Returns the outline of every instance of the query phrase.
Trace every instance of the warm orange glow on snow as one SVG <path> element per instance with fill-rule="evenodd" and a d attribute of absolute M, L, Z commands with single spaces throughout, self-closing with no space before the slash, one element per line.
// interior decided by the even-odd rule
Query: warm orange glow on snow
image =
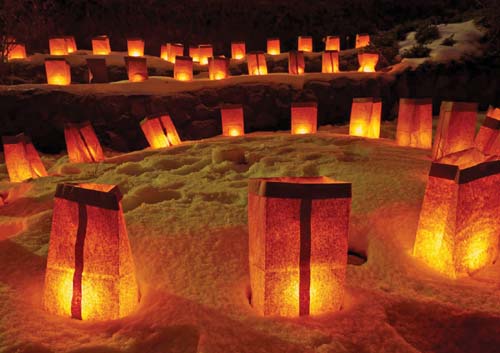
<path fill-rule="evenodd" d="M 176 60 L 177 55 L 178 56 L 182 57 L 184 54 L 184 47 L 183 45 L 178 43 L 173 43 L 175 44 L 170 44 L 168 48 L 168 61 L 175 64 Z"/>
<path fill-rule="evenodd" d="M 244 58 L 246 54 L 246 47 L 245 42 L 232 42 L 231 45 L 231 56 L 233 59 L 240 60 Z"/>
<path fill-rule="evenodd" d="M 376 66 L 378 62 L 379 58 L 379 54 L 377 53 L 358 53 L 358 57 L 359 67 L 358 71 L 360 72 L 371 73 L 376 72 Z"/>
<path fill-rule="evenodd" d="M 267 39 L 267 54 L 272 55 L 279 55 L 281 52 L 280 43 L 280 39 L 278 38 L 269 38 L 271 39 Z"/>
<path fill-rule="evenodd" d="M 304 73 L 305 71 L 305 65 L 304 56 L 303 52 L 299 51 L 290 51 L 289 54 L 288 64 L 289 74 L 300 75 Z"/>
<path fill-rule="evenodd" d="M 325 51 L 340 51 L 340 38 L 337 36 L 327 36 L 325 42 Z"/>
<path fill-rule="evenodd" d="M 225 105 L 221 107 L 221 116 L 223 136 L 240 136 L 244 135 L 244 122 L 243 107 L 240 105 Z"/>
<path fill-rule="evenodd" d="M 56 191 L 45 278 L 44 305 L 49 312 L 59 315 L 86 320 L 107 320 L 116 319 L 127 315 L 133 311 L 139 300 L 139 292 L 135 276 L 135 270 L 121 206 L 121 194 L 117 186 L 109 185 L 87 184 L 59 184 Z"/>
<path fill-rule="evenodd" d="M 345 276 L 347 261 L 347 242 L 351 197 L 351 184 L 338 182 L 322 177 L 312 178 L 275 178 L 249 179 L 248 206 L 250 279 L 252 292 L 252 306 L 262 315 L 277 315 L 284 316 L 315 315 L 341 309 L 343 300 Z"/>
<path fill-rule="evenodd" d="M 32 178 L 37 178 L 47 176 L 46 170 L 40 158 L 38 153 L 29 138 L 23 134 L 20 134 L 16 136 L 2 136 L 4 151 L 5 164 L 9 175 L 10 182 L 20 182 Z"/>
<path fill-rule="evenodd" d="M 326 51 L 322 53 L 322 72 L 325 73 L 334 73 L 339 72 L 339 55 L 338 51 Z"/>
<path fill-rule="evenodd" d="M 298 51 L 308 52 L 312 52 L 313 50 L 313 42 L 312 37 L 308 36 L 299 36 L 298 39 Z"/>
<path fill-rule="evenodd" d="M 142 82 L 148 79 L 148 73 L 147 62 L 146 58 L 142 57 L 135 57 L 127 56 L 124 58 L 125 62 L 129 81 L 134 82 Z"/>
<path fill-rule="evenodd" d="M 370 38 L 369 34 L 357 34 L 356 36 L 356 40 L 355 47 L 358 48 L 362 48 L 368 46 L 370 43 Z"/>
<path fill-rule="evenodd" d="M 208 58 L 213 57 L 213 49 L 212 45 L 205 44 L 207 45 L 199 45 L 199 57 L 200 55 L 199 63 L 202 65 L 207 65 L 208 63 Z"/>
<path fill-rule="evenodd" d="M 182 57 L 178 56 L 174 65 L 174 77 L 176 80 L 183 81 L 191 81 L 193 78 L 193 59 L 190 57 Z"/>
<path fill-rule="evenodd" d="M 27 58 L 25 45 L 20 43 L 9 44 L 8 60 L 20 59 L 24 59 Z"/>
<path fill-rule="evenodd" d="M 209 76 L 210 80 L 220 80 L 229 77 L 229 63 L 228 59 L 222 56 L 217 56 L 219 57 L 215 57 L 209 58 L 208 62 Z"/>
<path fill-rule="evenodd" d="M 400 98 L 397 126 L 396 140 L 399 146 L 408 146 L 422 148 L 432 148 L 432 99 L 412 99 Z"/>
<path fill-rule="evenodd" d="M 67 55 L 68 51 L 67 42 L 65 37 L 54 37 L 49 39 L 49 49 L 50 55 Z"/>
<path fill-rule="evenodd" d="M 99 141 L 92 126 L 88 121 L 80 124 L 66 124 L 64 131 L 68 155 L 70 162 L 75 163 L 82 163 L 99 162 L 104 160 L 104 155 Z"/>
<path fill-rule="evenodd" d="M 132 39 L 127 39 L 127 42 L 128 56 L 133 57 L 140 57 L 144 56 L 144 40 L 138 38 L 134 38 Z"/>
<path fill-rule="evenodd" d="M 291 110 L 291 134 L 305 134 L 316 133 L 317 129 L 317 104 L 314 102 L 304 103 L 292 103 Z"/>
<path fill-rule="evenodd" d="M 111 53 L 110 42 L 108 36 L 104 35 L 100 36 L 99 36 L 92 38 L 92 46 L 93 54 L 96 55 L 108 55 Z"/>
<path fill-rule="evenodd" d="M 372 98 L 354 98 L 353 100 L 351 112 L 349 134 L 352 136 L 358 136 L 372 138 L 379 138 L 380 132 L 381 113 L 382 105 L 380 99 Z"/>
<path fill-rule="evenodd" d="M 247 54 L 247 61 L 248 71 L 249 75 L 267 75 L 268 71 L 267 70 L 267 65 L 265 57 L 263 52 L 253 52 Z"/>
<path fill-rule="evenodd" d="M 170 116 L 167 114 L 163 114 L 161 115 L 148 117 L 144 119 L 141 123 L 141 128 L 145 136 L 151 147 L 151 148 L 155 149 L 167 147 L 180 144 L 181 142 L 174 124 L 173 123 Z"/>
<path fill-rule="evenodd" d="M 45 68 L 47 80 L 47 84 L 60 85 L 71 85 L 71 72 L 69 63 L 64 59 L 47 58 L 45 61 Z"/>

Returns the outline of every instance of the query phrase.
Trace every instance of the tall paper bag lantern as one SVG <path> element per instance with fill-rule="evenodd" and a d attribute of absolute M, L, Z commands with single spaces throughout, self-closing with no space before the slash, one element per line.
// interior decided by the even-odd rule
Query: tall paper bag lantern
<path fill-rule="evenodd" d="M 168 57 L 169 45 L 167 42 L 166 44 L 162 44 L 160 47 L 160 58 L 163 60 L 168 61 Z"/>
<path fill-rule="evenodd" d="M 121 202 L 122 197 L 118 186 L 99 184 L 59 184 L 56 190 L 54 204 L 45 278 L 44 305 L 47 311 L 54 314 L 84 320 L 112 320 L 126 316 L 134 310 L 139 301 L 139 290 L 135 274 L 135 268 L 127 233 Z"/>
<path fill-rule="evenodd" d="M 486 154 L 500 155 L 500 108 L 495 108 L 490 106 L 488 110 L 484 121 L 474 141 L 475 147 L 481 151 Z"/>
<path fill-rule="evenodd" d="M 244 135 L 244 118 L 243 107 L 240 105 L 223 105 L 221 108 L 221 115 L 223 136 L 232 136 L 232 137 Z"/>
<path fill-rule="evenodd" d="M 305 70 L 305 63 L 304 56 L 303 52 L 299 51 L 290 51 L 289 54 L 288 64 L 289 74 L 299 75 L 304 74 Z"/>
<path fill-rule="evenodd" d="M 176 80 L 183 81 L 191 81 L 193 78 L 193 61 L 191 57 L 184 57 L 178 56 L 174 65 L 174 77 Z"/>
<path fill-rule="evenodd" d="M 359 72 L 368 72 L 366 73 L 376 72 L 376 66 L 378 62 L 379 58 L 379 54 L 377 53 L 358 53 Z"/>
<path fill-rule="evenodd" d="M 268 71 L 267 70 L 267 65 L 265 57 L 263 52 L 253 52 L 247 54 L 247 61 L 248 71 L 249 75 L 267 75 Z"/>
<path fill-rule="evenodd" d="M 471 148 L 474 144 L 475 131 L 477 118 L 477 103 L 455 102 L 449 102 L 445 101 L 441 103 L 440 114 L 432 151 L 432 158 L 435 160 L 439 159 L 446 155 Z"/>
<path fill-rule="evenodd" d="M 53 38 L 49 38 L 49 49 L 50 55 L 67 55 L 68 51 L 66 39 L 65 37 L 51 37 Z"/>
<path fill-rule="evenodd" d="M 197 46 L 190 46 L 189 49 L 189 55 L 194 63 L 199 63 L 200 61 L 200 48 Z"/>
<path fill-rule="evenodd" d="M 403 146 L 408 146 L 420 148 L 432 148 L 432 98 L 417 99 L 401 98 L 399 102 L 399 110 L 397 122 L 397 127 L 396 140 L 398 145 Z"/>
<path fill-rule="evenodd" d="M 70 85 L 71 81 L 71 72 L 69 63 L 65 59 L 49 58 L 45 58 L 45 68 L 47 80 L 47 84 L 60 85 Z"/>
<path fill-rule="evenodd" d="M 298 49 L 299 51 L 308 52 L 312 52 L 313 50 L 313 42 L 312 37 L 308 36 L 299 36 L 298 39 Z"/>
<path fill-rule="evenodd" d="M 66 46 L 68 54 L 69 54 L 73 53 L 77 51 L 77 47 L 76 42 L 74 36 L 65 36 Z"/>
<path fill-rule="evenodd" d="M 231 45 L 231 56 L 233 59 L 240 60 L 244 58 L 246 54 L 246 47 L 245 42 L 232 42 Z"/>
<path fill-rule="evenodd" d="M 21 182 L 28 179 L 47 176 L 47 172 L 41 160 L 37 151 L 28 136 L 22 134 L 14 136 L 3 136 L 2 138 L 4 150 L 5 163 L 9 176 L 11 182 Z"/>
<path fill-rule="evenodd" d="M 70 162 L 75 163 L 82 163 L 99 162 L 104 160 L 104 154 L 100 143 L 90 122 L 85 122 L 83 123 L 69 123 L 65 125 L 64 132 L 68 155 Z"/>
<path fill-rule="evenodd" d="M 167 114 L 163 114 L 146 117 L 141 123 L 141 128 L 151 148 L 155 149 L 178 145 L 181 143 L 179 136 L 170 116 Z"/>
<path fill-rule="evenodd" d="M 272 55 L 278 55 L 281 53 L 280 40 L 279 38 L 269 38 L 271 39 L 267 39 L 267 54 Z"/>
<path fill-rule="evenodd" d="M 362 48 L 368 46 L 370 43 L 370 38 L 369 34 L 358 34 L 357 33 L 356 38 L 355 48 Z"/>
<path fill-rule="evenodd" d="M 340 38 L 337 36 L 327 36 L 325 42 L 325 51 L 340 51 Z"/>
<path fill-rule="evenodd" d="M 147 59 L 144 57 L 131 57 L 127 56 L 124 58 L 125 62 L 129 81 L 134 82 L 141 82 L 146 80 L 149 78 L 148 74 L 147 63 Z"/>
<path fill-rule="evenodd" d="M 208 58 L 213 57 L 213 49 L 212 45 L 204 44 L 206 45 L 199 45 L 199 49 L 200 61 L 199 63 L 202 65 L 208 65 Z"/>
<path fill-rule="evenodd" d="M 102 36 L 97 36 L 93 38 L 92 39 L 92 46 L 93 54 L 96 55 L 108 55 L 111 53 L 110 42 L 108 36 L 104 35 L 100 35 Z"/>
<path fill-rule="evenodd" d="M 105 83 L 109 82 L 108 73 L 106 64 L 106 60 L 103 58 L 87 58 L 86 60 L 88 71 L 89 83 Z"/>
<path fill-rule="evenodd" d="M 274 178 L 250 179 L 248 195 L 249 261 L 253 308 L 261 315 L 277 315 L 291 317 L 311 314 L 315 315 L 338 310 L 342 307 L 347 259 L 347 244 L 351 196 L 351 184 L 332 180 L 326 177 L 306 178 L 287 178 Z"/>
<path fill-rule="evenodd" d="M 132 39 L 127 39 L 127 42 L 128 56 L 133 57 L 140 57 L 144 56 L 144 40 L 139 38 L 130 38 Z"/>
<path fill-rule="evenodd" d="M 184 54 L 184 48 L 183 44 L 175 43 L 171 44 L 170 43 L 168 54 L 168 61 L 175 64 L 176 58 L 177 56 L 181 56 L 181 58 Z"/>
<path fill-rule="evenodd" d="M 229 63 L 228 59 L 222 56 L 217 56 L 219 57 L 215 57 L 209 58 L 208 65 L 209 72 L 209 76 L 210 80 L 219 80 L 224 79 L 229 77 Z"/>
<path fill-rule="evenodd" d="M 317 102 L 304 102 L 302 103 L 292 103 L 291 110 L 291 134 L 309 134 L 317 132 Z"/>
<path fill-rule="evenodd" d="M 335 73 L 339 72 L 339 52 L 337 51 L 324 51 L 322 54 L 322 73 Z"/>
<path fill-rule="evenodd" d="M 413 253 L 418 258 L 430 267 L 446 276 L 453 278 L 465 276 L 495 261 L 498 253 L 498 241 L 500 230 L 500 197 L 500 160 L 484 162 L 470 166 L 461 166 L 434 162 L 431 167 L 421 210 Z"/>
<path fill-rule="evenodd" d="M 382 104 L 381 100 L 377 98 L 354 98 L 353 100 L 350 119 L 349 135 L 354 136 L 358 136 L 372 138 L 379 138 L 380 134 L 380 128 Z"/>
<path fill-rule="evenodd" d="M 16 59 L 26 59 L 27 55 L 26 56 L 26 51 L 25 44 L 15 42 L 15 43 L 8 44 L 10 48 L 8 53 L 7 56 L 8 61 Z"/>

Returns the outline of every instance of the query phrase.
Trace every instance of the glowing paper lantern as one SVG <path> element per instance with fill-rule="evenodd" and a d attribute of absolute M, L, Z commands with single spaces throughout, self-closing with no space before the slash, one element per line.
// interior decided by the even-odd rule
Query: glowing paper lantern
<path fill-rule="evenodd" d="M 280 44 L 280 39 L 278 38 L 269 38 L 271 39 L 267 39 L 267 54 L 272 55 L 278 55 L 281 53 Z"/>
<path fill-rule="evenodd" d="M 355 48 L 362 48 L 368 46 L 370 43 L 370 38 L 369 34 L 357 34 L 356 37 L 356 41 Z"/>
<path fill-rule="evenodd" d="M 101 35 L 103 36 L 99 36 L 92 38 L 92 46 L 93 54 L 96 55 L 109 55 L 111 52 L 110 44 L 109 39 L 106 35 Z"/>
<path fill-rule="evenodd" d="M 49 38 L 49 47 L 50 55 L 67 55 L 68 53 L 67 43 L 65 37 L 51 37 L 53 38 Z"/>
<path fill-rule="evenodd" d="M 232 42 L 231 45 L 231 56 L 233 59 L 240 60 L 244 58 L 246 54 L 246 47 L 245 42 Z"/>
<path fill-rule="evenodd" d="M 422 148 L 432 148 L 432 99 L 411 99 L 401 98 L 399 104 L 399 110 L 397 122 L 397 127 L 396 140 L 398 145 L 403 146 L 408 146 Z"/>
<path fill-rule="evenodd" d="M 340 38 L 337 36 L 327 36 L 325 42 L 325 51 L 340 51 Z"/>
<path fill-rule="evenodd" d="M 170 44 L 168 54 L 168 61 L 175 64 L 176 58 L 177 56 L 181 56 L 181 58 L 184 54 L 184 47 L 182 44 L 176 43 L 174 44 Z"/>
<path fill-rule="evenodd" d="M 221 115 L 223 136 L 244 136 L 244 120 L 243 107 L 240 105 L 225 105 L 221 107 Z"/>
<path fill-rule="evenodd" d="M 312 52 L 313 50 L 313 42 L 312 37 L 308 36 L 299 36 L 298 39 L 298 49 L 299 51 L 308 52 Z"/>
<path fill-rule="evenodd" d="M 174 65 L 174 77 L 176 80 L 183 81 L 191 81 L 193 78 L 193 61 L 191 57 L 184 57 L 178 56 Z"/>
<path fill-rule="evenodd" d="M 133 38 L 131 39 L 127 39 L 128 56 L 133 57 L 140 57 L 144 56 L 144 40 L 143 40 L 139 38 Z"/>
<path fill-rule="evenodd" d="M 477 119 L 477 103 L 453 102 L 444 102 L 441 103 L 439 119 L 432 151 L 432 157 L 434 160 L 439 159 L 446 155 L 471 148 L 474 144 L 475 131 L 475 127 Z"/>
<path fill-rule="evenodd" d="M 38 153 L 29 138 L 23 134 L 21 134 L 14 136 L 2 136 L 4 151 L 5 162 L 9 176 L 11 182 L 20 182 L 32 178 L 37 178 L 47 176 L 46 170 L 40 158 Z"/>
<path fill-rule="evenodd" d="M 25 45 L 20 43 L 9 43 L 8 46 L 9 46 L 9 50 L 7 56 L 8 61 L 16 59 L 23 59 L 27 58 Z"/>
<path fill-rule="evenodd" d="M 377 53 L 358 53 L 358 57 L 359 67 L 358 71 L 361 72 L 376 72 L 376 66 L 378 62 L 379 58 L 379 54 Z"/>
<path fill-rule="evenodd" d="M 104 160 L 104 156 L 102 148 L 93 128 L 90 122 L 65 124 L 64 132 L 69 160 L 73 163 L 80 163 L 99 162 Z"/>
<path fill-rule="evenodd" d="M 147 80 L 148 78 L 147 59 L 143 57 L 129 57 L 125 56 L 125 64 L 127 71 L 129 81 L 134 82 L 141 82 Z"/>
<path fill-rule="evenodd" d="M 249 75 L 267 75 L 267 66 L 265 57 L 263 52 L 253 52 L 247 54 L 247 61 L 248 71 Z"/>
<path fill-rule="evenodd" d="M 290 51 L 289 53 L 289 57 L 288 64 L 289 74 L 293 74 L 298 75 L 303 74 L 305 71 L 305 65 L 304 56 L 303 52 L 299 51 Z"/>
<path fill-rule="evenodd" d="M 200 59 L 200 50 L 198 46 L 190 46 L 189 49 L 189 55 L 192 59 L 194 63 L 199 63 Z"/>
<path fill-rule="evenodd" d="M 122 197 L 118 186 L 99 184 L 59 184 L 56 190 L 54 204 L 45 278 L 44 303 L 46 310 L 54 314 L 84 320 L 111 320 L 126 316 L 133 311 L 139 300 L 139 291 L 136 279 L 134 265 L 121 204 Z"/>
<path fill-rule="evenodd" d="M 353 100 L 351 112 L 349 134 L 352 136 L 358 136 L 372 138 L 379 138 L 380 132 L 381 113 L 382 105 L 381 100 L 377 98 L 354 98 Z"/>
<path fill-rule="evenodd" d="M 259 314 L 287 316 L 314 315 L 341 309 L 344 293 L 345 274 L 347 265 L 347 243 L 351 197 L 351 184 L 340 182 L 324 177 L 314 178 L 266 178 L 249 180 L 248 208 L 250 281 L 252 293 L 252 304 Z"/>
<path fill-rule="evenodd" d="M 199 45 L 199 49 L 200 63 L 202 65 L 207 65 L 208 63 L 208 58 L 213 57 L 213 49 L 212 45 L 207 45 Z"/>
<path fill-rule="evenodd" d="M 229 77 L 229 63 L 228 59 L 222 56 L 218 56 L 220 57 L 215 57 L 209 58 L 208 64 L 209 68 L 209 76 L 210 80 L 220 80 Z"/>
<path fill-rule="evenodd" d="M 89 83 L 105 83 L 109 82 L 106 61 L 104 58 L 88 58 L 86 59 L 88 70 Z"/>
<path fill-rule="evenodd" d="M 161 148 L 168 147 L 172 145 L 179 145 L 181 142 L 174 124 L 173 123 L 170 116 L 167 114 L 157 115 L 148 117 L 141 121 L 141 128 L 151 148 L 156 149 Z"/>
<path fill-rule="evenodd" d="M 500 230 L 500 219 L 498 215 L 500 211 L 500 160 L 485 162 L 464 168 L 456 165 L 433 163 L 431 167 L 419 220 L 413 254 L 429 266 L 441 273 L 452 278 L 461 277 L 494 262 L 498 253 L 498 242 Z"/>
<path fill-rule="evenodd" d="M 317 102 L 304 102 L 302 103 L 292 103 L 291 110 L 291 134 L 309 134 L 317 132 Z"/>
<path fill-rule="evenodd" d="M 65 36 L 66 46 L 68 54 L 72 53 L 77 51 L 77 48 L 75 38 L 72 36 Z"/>
<path fill-rule="evenodd" d="M 481 151 L 486 154 L 500 155 L 500 108 L 495 108 L 490 106 L 487 112 L 486 117 L 474 141 L 475 147 Z"/>
<path fill-rule="evenodd" d="M 168 43 L 164 44 L 163 43 L 160 47 L 160 58 L 163 60 L 168 61 L 168 53 L 170 44 Z"/>
<path fill-rule="evenodd" d="M 65 59 L 47 58 L 45 61 L 45 66 L 47 81 L 48 84 L 59 85 L 69 85 L 71 82 L 71 72 L 69 63 Z"/>
<path fill-rule="evenodd" d="M 337 51 L 326 51 L 322 53 L 322 72 L 325 73 L 335 73 L 339 72 L 339 52 Z"/>

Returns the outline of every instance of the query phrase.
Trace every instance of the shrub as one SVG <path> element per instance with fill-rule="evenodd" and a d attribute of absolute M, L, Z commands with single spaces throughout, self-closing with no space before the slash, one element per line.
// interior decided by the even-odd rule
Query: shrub
<path fill-rule="evenodd" d="M 415 35 L 416 42 L 422 45 L 433 41 L 437 39 L 439 39 L 440 35 L 437 26 L 433 25 L 429 25 L 418 28 Z"/>
<path fill-rule="evenodd" d="M 442 41 L 441 45 L 448 46 L 453 46 L 456 42 L 457 41 L 453 39 L 453 35 L 450 35 L 452 36 L 446 38 Z"/>
<path fill-rule="evenodd" d="M 415 45 L 411 48 L 407 50 L 404 50 L 401 55 L 404 58 L 421 58 L 428 57 L 430 53 L 431 50 L 427 47 L 421 44 L 416 44 L 418 45 Z"/>

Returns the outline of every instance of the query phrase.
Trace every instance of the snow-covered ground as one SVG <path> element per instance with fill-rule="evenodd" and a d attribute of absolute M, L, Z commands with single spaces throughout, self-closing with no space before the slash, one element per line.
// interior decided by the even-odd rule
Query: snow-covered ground
<path fill-rule="evenodd" d="M 69 164 L 66 155 L 42 157 L 52 176 L 17 185 L 8 182 L 5 164 L 0 164 L 0 195 L 7 196 L 5 205 L 0 207 L 0 352 L 142 352 L 201 352 L 205 353 L 244 352 L 497 352 L 500 345 L 500 265 L 491 266 L 469 278 L 453 281 L 432 272 L 412 257 L 411 252 L 430 162 L 428 150 L 398 147 L 393 140 L 395 123 L 383 123 L 381 140 L 347 137 L 348 126 L 322 127 L 317 135 L 293 136 L 286 132 L 255 133 L 239 138 L 212 138 L 158 151 L 147 150 L 121 155 L 107 151 L 108 160 L 100 164 Z M 285 176 L 328 176 L 353 183 L 353 199 L 349 243 L 352 250 L 367 253 L 368 261 L 361 266 L 349 265 L 347 272 L 347 294 L 342 312 L 292 319 L 257 316 L 248 303 L 248 238 L 246 222 L 247 179 L 251 177 Z M 143 297 L 137 311 L 128 317 L 110 322 L 84 322 L 50 315 L 43 311 L 41 301 L 54 193 L 57 183 L 79 181 L 118 184 L 124 195 L 123 203 L 128 231 Z M 225 159 L 227 149 L 244 156 L 244 164 Z"/>

